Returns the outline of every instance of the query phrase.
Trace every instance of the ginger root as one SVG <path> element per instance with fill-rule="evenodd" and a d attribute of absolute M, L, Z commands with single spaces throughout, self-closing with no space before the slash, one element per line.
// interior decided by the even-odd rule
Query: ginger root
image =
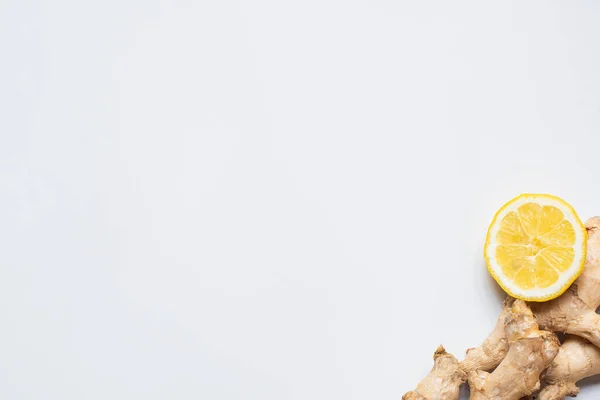
<path fill-rule="evenodd" d="M 434 355 L 434 366 L 430 373 L 419 384 L 416 390 L 406 393 L 401 400 L 458 400 L 460 386 L 466 379 L 469 372 L 477 370 L 489 371 L 495 368 L 504 358 L 508 350 L 508 343 L 505 332 L 505 322 L 514 299 L 508 297 L 504 302 L 502 311 L 493 330 L 480 347 L 468 349 L 464 360 L 459 363 L 454 356 L 446 352 L 443 346 L 439 346 Z"/>
<path fill-rule="evenodd" d="M 560 400 L 567 396 L 576 396 L 579 392 L 576 382 L 587 377 L 600 374 L 600 349 L 586 340 L 576 336 L 572 336 L 567 338 L 560 348 L 558 354 L 550 365 L 544 376 L 544 381 L 548 384 L 539 394 L 539 400 Z"/>
<path fill-rule="evenodd" d="M 538 325 L 530 309 L 524 301 L 516 300 L 508 312 L 505 325 L 505 332 L 509 345 L 509 349 L 504 359 L 492 373 L 481 371 L 471 371 L 467 377 L 471 388 L 471 400 L 518 400 L 540 389 L 539 376 L 548 366 L 558 352 L 560 344 L 554 332 L 540 330 Z"/>
<path fill-rule="evenodd" d="M 505 332 L 505 320 L 513 303 L 514 299 L 508 297 L 504 302 L 502 311 L 493 330 L 480 347 L 468 349 L 464 360 L 460 362 L 461 367 L 466 374 L 472 371 L 480 370 L 485 371 L 492 371 L 504 359 L 508 349 L 508 343 Z"/>
<path fill-rule="evenodd" d="M 464 382 L 466 377 L 455 357 L 445 351 L 444 347 L 440 345 L 434 354 L 434 366 L 430 372 L 418 385 L 415 391 L 411 391 L 403 395 L 402 400 L 458 400 L 460 385 Z"/>

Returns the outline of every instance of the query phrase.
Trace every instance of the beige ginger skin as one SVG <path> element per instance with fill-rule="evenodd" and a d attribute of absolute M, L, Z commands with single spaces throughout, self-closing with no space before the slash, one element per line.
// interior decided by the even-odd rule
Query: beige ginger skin
<path fill-rule="evenodd" d="M 600 349 L 583 338 L 572 336 L 567 338 L 560 348 L 558 354 L 549 367 L 544 376 L 544 380 L 547 384 L 540 393 L 538 397 L 539 400 L 560 400 L 567 396 L 576 396 L 579 392 L 576 382 L 587 377 L 600 374 Z"/>
<path fill-rule="evenodd" d="M 534 316 L 526 303 L 520 300 L 516 300 L 510 309 L 505 324 L 505 332 L 509 345 L 509 349 L 504 359 L 492 373 L 481 371 L 473 371 L 469 374 L 468 379 L 471 390 L 471 400 L 518 400 L 540 389 L 540 375 L 546 369 L 557 354 L 560 344 L 555 334 L 549 331 L 540 330 Z"/>
<path fill-rule="evenodd" d="M 406 393 L 401 400 L 458 400 L 460 386 L 466 379 L 469 372 L 477 370 L 489 371 L 496 367 L 504 358 L 508 349 L 508 343 L 505 332 L 505 321 L 514 300 L 510 297 L 505 300 L 502 311 L 493 330 L 480 347 L 468 349 L 465 359 L 459 363 L 454 356 L 446 352 L 443 346 L 439 346 L 434 355 L 434 366 L 430 372 L 418 385 L 416 390 Z"/>
<path fill-rule="evenodd" d="M 464 382 L 466 377 L 458 362 L 454 356 L 446 352 L 443 346 L 439 346 L 434 355 L 434 366 L 430 372 L 418 385 L 416 389 L 403 395 L 402 400 L 458 400 L 460 385 Z"/>
<path fill-rule="evenodd" d="M 430 372 L 418 385 L 416 390 L 406 393 L 401 399 L 406 400 L 458 400 L 460 386 L 466 379 L 468 373 L 477 370 L 489 371 L 496 367 L 504 358 L 508 349 L 508 343 L 505 332 L 505 321 L 514 300 L 509 297 L 504 303 L 502 311 L 493 330 L 480 347 L 468 349 L 465 359 L 459 363 L 454 356 L 446 352 L 443 346 L 439 346 L 434 355 L 434 366 Z"/>
<path fill-rule="evenodd" d="M 468 349 L 464 360 L 459 364 L 466 374 L 472 371 L 480 370 L 485 371 L 492 371 L 504 358 L 508 350 L 508 342 L 505 333 L 505 321 L 514 300 L 509 297 L 504 302 L 502 311 L 492 332 L 479 347 Z"/>
<path fill-rule="evenodd" d="M 557 353 L 560 343 L 553 332 L 539 330 L 534 317 L 526 303 L 520 300 L 515 300 L 511 306 L 509 301 L 505 303 L 503 326 L 505 332 L 504 337 L 508 343 L 509 348 L 503 360 L 491 374 L 480 370 L 471 370 L 468 375 L 472 400 L 517 400 L 534 392 L 540 388 L 539 376 L 548 366 Z M 434 356 L 434 367 L 430 372 L 418 385 L 416 390 L 407 393 L 401 398 L 405 400 L 458 400 L 460 386 L 464 381 L 467 374 L 461 364 L 440 346 Z"/>

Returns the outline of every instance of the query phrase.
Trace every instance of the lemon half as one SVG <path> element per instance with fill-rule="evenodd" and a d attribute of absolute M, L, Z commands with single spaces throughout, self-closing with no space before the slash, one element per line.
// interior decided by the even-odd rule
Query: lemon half
<path fill-rule="evenodd" d="M 544 194 L 523 194 L 506 203 L 496 214 L 488 230 L 484 251 L 488 270 L 502 288 L 511 296 L 528 301 L 546 301 L 560 296 L 582 272 L 586 255 L 587 234 L 584 226 L 573 208 L 565 201 L 555 196 Z"/>

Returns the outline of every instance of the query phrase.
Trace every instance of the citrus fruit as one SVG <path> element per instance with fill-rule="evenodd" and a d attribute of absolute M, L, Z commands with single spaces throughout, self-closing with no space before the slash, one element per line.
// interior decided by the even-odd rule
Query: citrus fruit
<path fill-rule="evenodd" d="M 496 214 L 488 230 L 484 251 L 485 258 L 489 272 L 503 289 L 511 296 L 528 301 L 546 301 L 560 296 L 582 272 L 586 255 L 586 246 L 587 236 L 585 228 L 575 211 L 567 202 L 555 196 L 544 194 L 523 194 L 506 203 Z"/>

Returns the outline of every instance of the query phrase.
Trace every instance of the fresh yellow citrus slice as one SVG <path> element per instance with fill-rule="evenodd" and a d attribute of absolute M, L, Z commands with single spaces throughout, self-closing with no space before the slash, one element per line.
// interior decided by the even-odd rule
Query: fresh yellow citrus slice
<path fill-rule="evenodd" d="M 546 301 L 560 296 L 582 272 L 586 255 L 587 234 L 584 226 L 573 208 L 563 200 L 557 197 L 545 194 L 523 194 L 506 203 L 496 214 L 488 230 L 484 251 L 488 270 L 502 288 L 513 297 L 529 301 Z"/>

